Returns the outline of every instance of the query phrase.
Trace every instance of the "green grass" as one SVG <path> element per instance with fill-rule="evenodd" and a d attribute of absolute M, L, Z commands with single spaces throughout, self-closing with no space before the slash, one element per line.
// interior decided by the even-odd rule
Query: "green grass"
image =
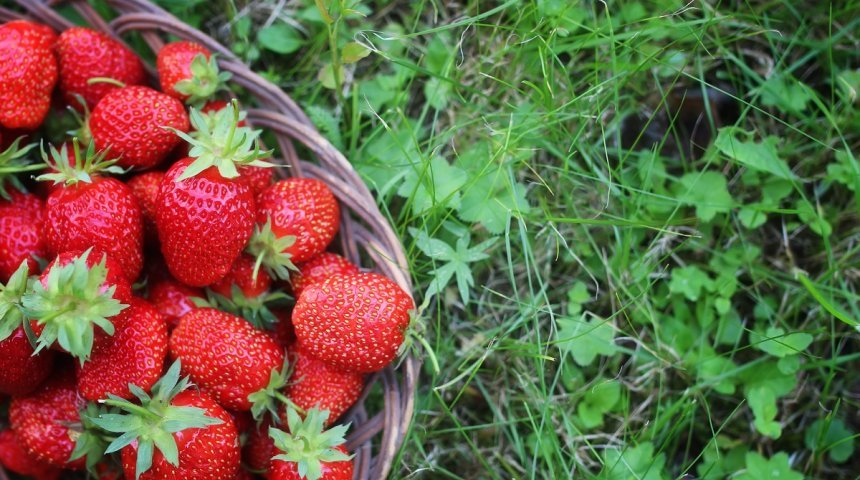
<path fill-rule="evenodd" d="M 851 454 L 858 430 L 858 338 L 860 267 L 860 113 L 858 109 L 860 2 L 682 2 L 656 1 L 362 2 L 359 12 L 327 26 L 312 1 L 218 2 L 161 1 L 179 15 L 231 44 L 237 53 L 288 91 L 365 177 L 402 238 L 410 260 L 426 335 L 441 368 L 436 372 L 425 362 L 413 425 L 402 451 L 394 478 L 667 478 L 745 478 L 855 478 L 860 456 Z M 344 78 L 328 75 L 336 90 L 317 81 L 319 69 L 350 59 L 340 53 L 353 40 L 375 49 L 369 56 L 344 66 Z"/>

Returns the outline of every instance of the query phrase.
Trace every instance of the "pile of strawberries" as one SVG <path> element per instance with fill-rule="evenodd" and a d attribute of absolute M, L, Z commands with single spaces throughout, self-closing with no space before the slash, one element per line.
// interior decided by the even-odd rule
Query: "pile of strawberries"
<path fill-rule="evenodd" d="M 0 396 L 9 409 L 0 437 L 0 463 L 9 471 L 39 479 L 65 478 L 73 471 L 89 471 L 94 478 L 221 480 L 259 476 L 272 479 L 352 479 L 353 463 L 343 444 L 347 426 L 336 423 L 362 393 L 366 375 L 388 366 L 399 354 L 415 303 L 391 279 L 364 272 L 341 256 L 325 251 L 339 230 L 339 205 L 329 188 L 318 180 L 297 178 L 275 181 L 267 152 L 235 102 L 216 99 L 229 75 L 219 71 L 216 60 L 203 46 L 188 42 L 169 43 L 157 55 L 158 90 L 148 85 L 144 66 L 134 52 L 108 35 L 86 28 L 71 28 L 58 35 L 47 26 L 15 20 L 0 26 L 0 307 Z M 70 110 L 79 123 L 74 131 L 57 135 L 57 119 L 68 118 Z"/>

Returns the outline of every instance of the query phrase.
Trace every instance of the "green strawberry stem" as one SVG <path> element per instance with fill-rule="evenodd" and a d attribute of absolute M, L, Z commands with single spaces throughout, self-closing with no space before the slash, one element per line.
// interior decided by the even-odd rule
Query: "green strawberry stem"
<path fill-rule="evenodd" d="M 94 339 L 94 327 L 98 326 L 109 335 L 113 335 L 114 327 L 110 319 L 129 306 L 114 299 L 115 285 L 104 290 L 104 284 L 107 277 L 106 256 L 102 257 L 99 263 L 91 267 L 87 266 L 87 259 L 91 252 L 91 248 L 64 266 L 56 265 L 51 268 L 44 284 L 40 281 L 32 281 L 32 286 L 24 295 L 21 302 L 24 315 L 36 321 L 43 329 L 37 340 L 36 353 L 57 343 L 82 363 L 90 357 Z"/>
<path fill-rule="evenodd" d="M 100 83 L 104 83 L 116 86 L 120 88 L 126 87 L 126 84 L 118 80 L 108 77 L 92 77 L 87 80 L 87 85 L 92 85 Z"/>
<path fill-rule="evenodd" d="M 186 103 L 192 105 L 198 105 L 213 96 L 217 91 L 221 90 L 232 76 L 230 72 L 220 72 L 216 59 L 217 54 L 212 54 L 208 60 L 204 54 L 200 53 L 191 62 L 190 69 L 192 74 L 191 78 L 182 80 L 176 83 L 173 87 L 176 91 L 184 95 L 188 96 Z"/>
<path fill-rule="evenodd" d="M 189 116 L 194 136 L 170 127 L 163 127 L 173 132 L 190 144 L 189 155 L 194 160 L 175 181 L 179 182 L 191 178 L 212 167 L 216 168 L 222 177 L 230 179 L 239 177 L 238 166 L 274 167 L 272 163 L 262 160 L 271 157 L 272 150 L 261 151 L 259 141 L 260 131 L 238 125 L 241 117 L 237 102 L 234 98 L 231 103 L 222 110 L 223 114 L 206 116 L 192 106 Z"/>
<path fill-rule="evenodd" d="M 91 417 L 100 415 L 103 411 L 99 406 L 93 403 L 88 403 L 85 409 L 80 412 L 81 422 L 70 426 L 70 434 L 76 436 L 75 441 L 75 446 L 68 461 L 70 462 L 86 456 L 86 464 L 87 470 L 97 478 L 98 474 L 95 468 L 104 456 L 105 449 L 109 442 L 113 440 L 113 437 L 107 436 L 102 433 L 90 419 Z"/>
<path fill-rule="evenodd" d="M 268 217 L 266 223 L 262 225 L 256 225 L 246 251 L 256 259 L 253 277 L 255 282 L 260 268 L 264 267 L 270 276 L 289 281 L 290 277 L 290 272 L 298 270 L 291 260 L 291 254 L 286 250 L 295 243 L 296 237 L 290 235 L 279 237 L 272 231 L 272 219 Z"/>
<path fill-rule="evenodd" d="M 43 148 L 41 153 L 45 164 L 54 171 L 40 175 L 36 179 L 40 181 L 47 181 L 68 186 L 81 182 L 92 183 L 92 175 L 102 172 L 117 174 L 122 174 L 126 171 L 115 165 L 117 159 L 105 160 L 107 151 L 96 152 L 93 142 L 88 145 L 85 151 L 81 150 L 77 136 L 72 142 L 72 157 L 69 156 L 68 146 L 64 143 L 59 150 L 51 144 L 48 153 Z"/>
<path fill-rule="evenodd" d="M 223 423 L 220 419 L 207 416 L 203 408 L 171 405 L 172 400 L 181 392 L 187 389 L 190 385 L 188 377 L 180 378 L 181 365 L 178 359 L 153 387 L 151 396 L 135 385 L 130 385 L 130 389 L 137 399 L 139 404 L 111 395 L 99 403 L 117 408 L 120 413 L 100 413 L 88 416 L 88 420 L 105 431 L 121 434 L 106 447 L 105 454 L 115 453 L 137 440 L 136 474 L 138 478 L 152 467 L 153 453 L 156 448 L 161 452 L 167 462 L 174 466 L 179 466 L 178 446 L 172 434 L 189 429 L 202 428 Z"/>
<path fill-rule="evenodd" d="M 278 319 L 271 310 L 270 306 L 290 300 L 289 296 L 282 292 L 268 292 L 258 296 L 249 298 L 243 292 L 237 285 L 233 285 L 231 290 L 232 296 L 229 298 L 207 289 L 207 299 L 203 300 L 198 306 L 209 306 L 242 317 L 256 328 L 260 330 L 271 330 L 278 321 Z"/>
<path fill-rule="evenodd" d="M 27 287 L 29 275 L 29 267 L 27 261 L 23 261 L 19 267 L 13 274 L 5 285 L 0 284 L 0 341 L 4 340 L 10 336 L 16 329 L 22 325 L 24 317 L 21 307 L 22 299 Z"/>
<path fill-rule="evenodd" d="M 251 412 L 255 420 L 260 422 L 266 412 L 270 413 L 273 419 L 278 420 L 278 412 L 276 400 L 282 400 L 286 398 L 279 391 L 286 386 L 291 373 L 291 367 L 286 359 L 281 370 L 273 369 L 270 373 L 270 379 L 268 385 L 264 388 L 248 396 L 248 400 L 252 403 Z"/>
<path fill-rule="evenodd" d="M 273 427 L 269 428 L 269 434 L 272 439 L 277 450 L 281 452 L 272 459 L 296 463 L 299 476 L 311 480 L 319 480 L 322 476 L 322 463 L 346 461 L 351 459 L 353 455 L 348 455 L 336 448 L 346 443 L 344 436 L 350 425 L 340 425 L 324 431 L 324 426 L 329 416 L 329 411 L 315 408 L 310 409 L 303 420 L 296 410 L 288 407 L 287 412 L 289 433 L 283 431 Z"/>
<path fill-rule="evenodd" d="M 22 192 L 27 191 L 15 174 L 25 172 L 38 170 L 43 167 L 39 164 L 29 164 L 25 157 L 36 145 L 35 143 L 20 147 L 21 142 L 25 139 L 23 136 L 15 139 L 7 149 L 0 154 L 0 198 L 10 200 L 11 198 L 6 188 L 7 183 Z"/>

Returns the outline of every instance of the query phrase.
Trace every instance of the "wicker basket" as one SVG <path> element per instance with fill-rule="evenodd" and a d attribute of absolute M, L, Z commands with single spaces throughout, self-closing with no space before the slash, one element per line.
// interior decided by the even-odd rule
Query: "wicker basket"
<path fill-rule="evenodd" d="M 59 32 L 73 25 L 53 9 L 59 3 L 71 4 L 92 27 L 118 38 L 127 32 L 138 31 L 153 51 L 157 52 L 165 43 L 165 33 L 200 43 L 218 54 L 221 69 L 232 73 L 232 82 L 245 88 L 256 100 L 254 107 L 247 110 L 247 120 L 256 127 L 265 129 L 275 134 L 283 161 L 290 169 L 277 169 L 277 174 L 310 177 L 322 180 L 331 188 L 343 206 L 340 238 L 342 253 L 358 265 L 364 253 L 374 269 L 394 280 L 406 291 L 412 292 L 405 256 L 397 236 L 379 210 L 371 193 L 343 155 L 321 136 L 298 105 L 282 90 L 253 72 L 233 55 L 231 51 L 208 36 L 182 22 L 159 7 L 145 0 L 108 0 L 119 16 L 107 23 L 85 0 L 58 1 L 16 0 L 25 14 L 0 7 L 0 22 L 24 17 L 49 25 Z M 396 367 L 392 365 L 369 378 L 362 396 L 357 403 L 343 418 L 352 423 L 346 446 L 355 456 L 355 479 L 381 479 L 387 477 L 412 419 L 419 360 L 410 355 Z M 376 384 L 381 384 L 385 407 L 379 412 L 368 412 L 364 404 L 368 394 Z M 293 141 L 303 145 L 316 156 L 317 164 L 299 159 Z M 0 480 L 9 478 L 0 467 Z"/>

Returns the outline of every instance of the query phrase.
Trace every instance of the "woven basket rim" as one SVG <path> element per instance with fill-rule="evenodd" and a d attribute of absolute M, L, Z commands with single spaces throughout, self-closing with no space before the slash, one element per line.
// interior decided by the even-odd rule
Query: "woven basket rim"
<path fill-rule="evenodd" d="M 411 295 L 412 286 L 405 254 L 398 237 L 379 209 L 372 194 L 348 161 L 316 128 L 299 106 L 288 94 L 252 71 L 228 49 L 207 35 L 191 27 L 147 0 L 106 0 L 119 15 L 108 23 L 84 0 L 15 0 L 26 13 L 16 12 L 0 6 L 0 22 L 21 18 L 28 18 L 48 25 L 60 32 L 73 25 L 53 9 L 60 4 L 71 4 L 91 28 L 104 31 L 122 42 L 122 35 L 135 30 L 155 53 L 164 45 L 164 34 L 199 43 L 218 54 L 219 67 L 233 74 L 231 81 L 247 90 L 256 100 L 256 105 L 246 107 L 248 123 L 272 132 L 275 136 L 285 163 L 289 169 L 278 169 L 280 177 L 287 170 L 294 176 L 317 178 L 329 186 L 341 204 L 342 217 L 339 235 L 342 253 L 353 262 L 360 264 L 360 250 L 372 261 L 374 268 L 392 279 Z M 370 376 L 360 399 L 342 419 L 352 423 L 346 446 L 355 456 L 355 479 L 385 479 L 391 471 L 395 457 L 411 424 L 420 361 L 415 355 L 406 355 L 400 362 Z M 376 383 L 381 384 L 384 401 L 383 411 L 370 415 L 365 408 L 364 402 Z M 298 142 L 315 155 L 319 165 L 299 158 L 293 142 Z M 0 480 L 9 478 L 0 466 Z M 374 454 L 374 441 L 378 438 L 378 451 Z"/>

